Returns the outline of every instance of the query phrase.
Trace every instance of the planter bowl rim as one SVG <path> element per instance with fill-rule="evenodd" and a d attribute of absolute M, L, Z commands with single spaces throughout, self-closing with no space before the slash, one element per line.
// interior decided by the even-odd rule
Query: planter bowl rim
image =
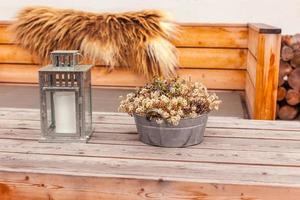
<path fill-rule="evenodd" d="M 203 113 L 205 114 L 198 115 L 195 117 L 193 117 L 181 118 L 180 121 L 184 120 L 195 119 L 200 118 L 206 116 L 208 116 L 209 113 Z M 136 114 L 135 112 L 133 115 L 134 116 L 144 118 L 146 118 L 146 116 Z M 162 119 L 162 120 L 166 121 L 163 119 Z"/>

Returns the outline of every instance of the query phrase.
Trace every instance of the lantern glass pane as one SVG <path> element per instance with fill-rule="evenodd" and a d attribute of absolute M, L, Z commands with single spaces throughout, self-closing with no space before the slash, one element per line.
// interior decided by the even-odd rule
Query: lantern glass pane
<path fill-rule="evenodd" d="M 55 91 L 53 95 L 54 110 L 55 126 L 55 131 L 56 133 L 67 134 L 75 134 L 76 132 L 76 101 L 75 96 L 76 96 L 74 91 Z"/>

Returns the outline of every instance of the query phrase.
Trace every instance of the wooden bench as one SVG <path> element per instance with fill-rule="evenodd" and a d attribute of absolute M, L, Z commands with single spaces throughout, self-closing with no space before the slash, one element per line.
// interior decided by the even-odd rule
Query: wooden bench
<path fill-rule="evenodd" d="M 275 119 L 277 90 L 278 72 L 281 30 L 273 27 L 261 24 L 182 24 L 182 33 L 179 40 L 174 42 L 179 51 L 180 67 L 178 74 L 185 77 L 191 75 L 194 81 L 200 81 L 207 85 L 209 89 L 228 90 L 240 90 L 245 92 L 245 98 L 251 118 L 258 119 Z M 0 83 L 32 83 L 36 84 L 38 80 L 37 71 L 39 67 L 39 61 L 27 52 L 23 50 L 15 44 L 13 42 L 7 28 L 11 22 L 0 22 Z M 93 69 L 92 84 L 98 86 L 107 86 L 130 87 L 143 85 L 146 82 L 140 76 L 128 71 L 120 70 L 116 70 L 108 74 L 104 67 L 99 63 L 101 65 Z"/>
<path fill-rule="evenodd" d="M 129 200 L 152 199 L 175 200 L 173 199 L 235 200 L 299 200 L 300 194 L 300 122 L 268 121 L 261 121 L 216 117 L 210 117 L 205 135 L 205 139 L 202 144 L 187 148 L 162 148 L 149 146 L 139 142 L 133 119 L 124 114 L 112 113 L 94 113 L 94 122 L 95 132 L 88 144 L 67 144 L 37 143 L 40 133 L 39 110 L 34 110 L 0 108 L 0 200 L 34 199 L 69 200 L 112 199 Z"/>

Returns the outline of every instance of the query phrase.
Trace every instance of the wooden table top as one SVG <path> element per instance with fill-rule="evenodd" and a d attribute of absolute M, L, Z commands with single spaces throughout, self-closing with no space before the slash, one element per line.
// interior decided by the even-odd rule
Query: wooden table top
<path fill-rule="evenodd" d="M 32 196 L 33 191 L 37 193 L 36 199 L 51 199 L 71 199 L 76 196 L 80 199 L 86 199 L 102 197 L 106 199 L 211 199 L 207 196 L 224 199 L 300 199 L 300 122 L 272 121 L 259 121 L 225 117 L 210 117 L 205 134 L 205 138 L 202 144 L 186 148 L 162 148 L 145 145 L 138 140 L 134 120 L 125 114 L 119 113 L 93 113 L 93 117 L 95 132 L 88 144 L 75 143 L 69 144 L 38 143 L 40 133 L 39 110 L 31 109 L 0 108 L 0 195 L 26 199 Z"/>

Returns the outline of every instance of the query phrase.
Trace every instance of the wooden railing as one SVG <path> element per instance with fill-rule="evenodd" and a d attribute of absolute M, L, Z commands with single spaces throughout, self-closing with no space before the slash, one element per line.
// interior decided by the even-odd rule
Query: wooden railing
<path fill-rule="evenodd" d="M 182 33 L 179 40 L 174 42 L 178 48 L 180 61 L 180 68 L 177 73 L 182 76 L 187 76 L 192 75 L 193 81 L 201 81 L 212 89 L 244 90 L 245 75 L 247 56 L 247 50 L 248 30 L 246 25 L 209 25 L 185 24 L 183 26 Z M 11 38 L 11 34 L 7 33 L 7 27 L 8 23 L 1 24 L 0 29 L 0 82 L 30 83 L 37 83 L 37 71 L 39 67 L 39 61 L 27 52 L 16 45 Z M 144 79 L 132 72 L 119 69 L 115 70 L 111 73 L 107 73 L 106 68 L 99 63 L 99 67 L 94 68 L 92 80 L 93 85 L 108 86 L 138 86 L 146 83 Z"/>
<path fill-rule="evenodd" d="M 178 71 L 179 75 L 185 77 L 191 76 L 193 81 L 200 81 L 212 89 L 237 90 L 245 90 L 247 106 L 249 110 L 251 117 L 257 119 L 274 119 L 275 115 L 275 109 L 277 80 L 280 43 L 280 29 L 274 28 L 269 26 L 257 24 L 182 24 L 182 31 L 179 40 L 174 42 L 179 52 L 180 69 Z M 37 72 L 40 66 L 39 60 L 15 44 L 7 28 L 11 22 L 0 22 L 0 82 L 11 83 L 37 83 L 38 79 Z M 101 63 L 97 63 L 97 67 L 92 70 L 92 84 L 99 86 L 111 86 L 126 87 L 139 86 L 144 84 L 146 80 L 140 76 L 132 72 L 121 69 L 117 69 L 111 72 L 107 72 L 106 68 Z"/>

